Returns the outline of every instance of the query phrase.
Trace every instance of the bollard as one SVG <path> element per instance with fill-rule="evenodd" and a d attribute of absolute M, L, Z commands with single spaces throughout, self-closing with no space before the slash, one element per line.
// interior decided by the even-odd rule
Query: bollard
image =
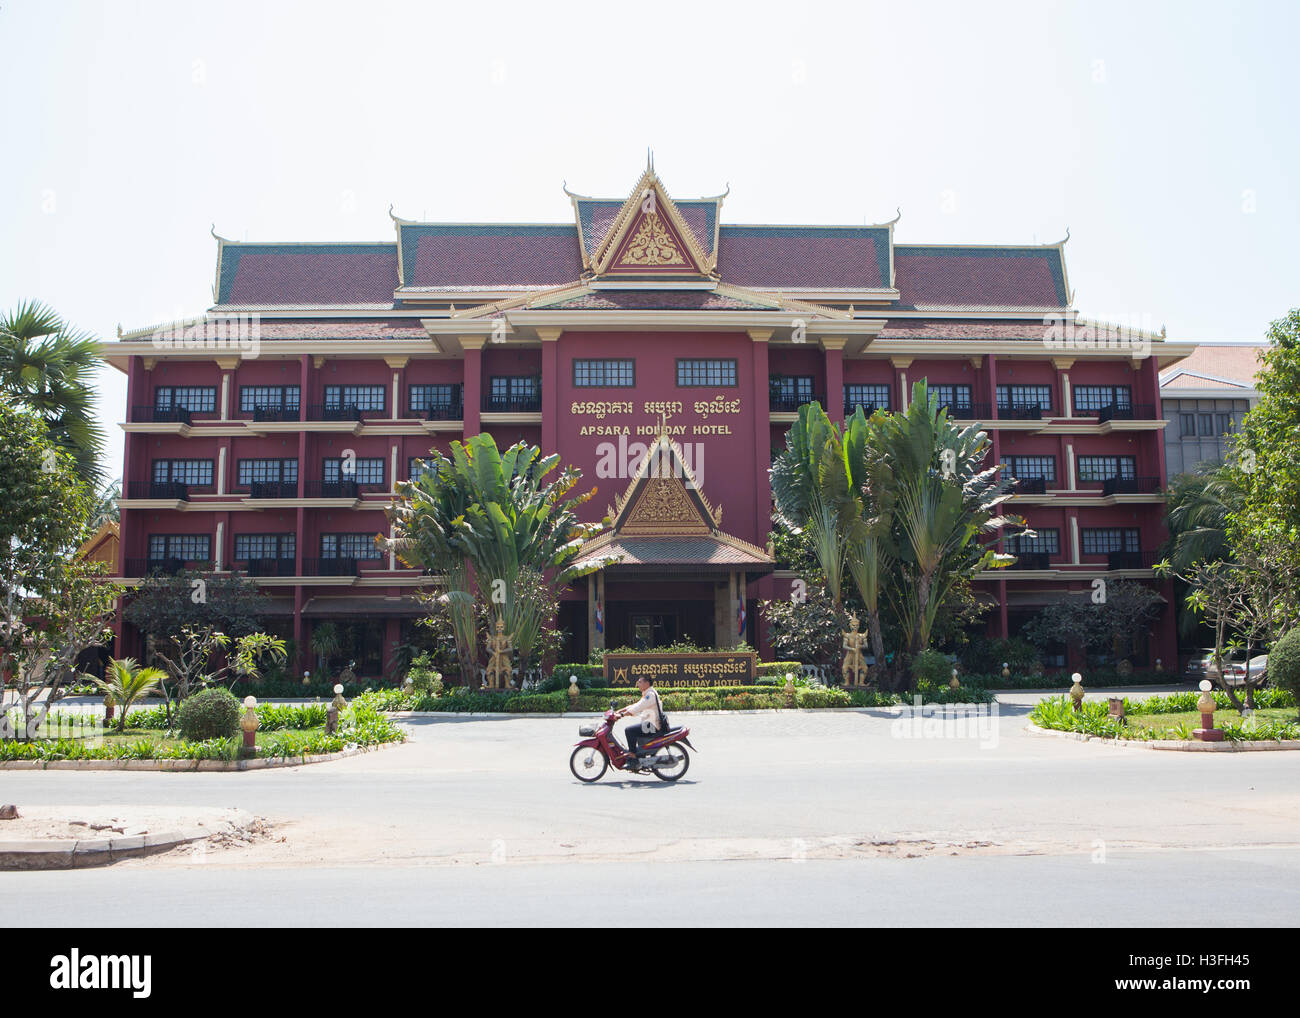
<path fill-rule="evenodd" d="M 241 722 L 241 726 L 243 733 L 243 744 L 240 755 L 244 757 L 252 757 L 256 755 L 256 733 L 260 723 L 256 712 L 257 702 L 256 697 L 249 695 L 244 699 L 245 712 Z"/>
<path fill-rule="evenodd" d="M 576 709 L 578 704 L 579 692 L 576 675 L 571 675 L 567 692 L 570 706 L 570 709 Z"/>
<path fill-rule="evenodd" d="M 342 710 L 346 709 L 347 703 L 342 695 L 344 687 L 340 684 L 335 684 L 334 689 L 335 696 L 327 710 L 326 734 L 332 735 L 337 733 L 339 717 Z"/>
<path fill-rule="evenodd" d="M 1002 679 L 1008 679 L 1011 677 L 1011 673 L 1008 662 L 1003 662 L 1001 672 Z"/>
<path fill-rule="evenodd" d="M 960 688 L 960 683 L 958 675 L 958 669 L 954 667 L 951 672 L 951 677 L 949 683 L 949 688 L 955 691 Z"/>
<path fill-rule="evenodd" d="M 1212 683 L 1207 680 L 1202 680 L 1199 685 L 1201 695 L 1197 703 L 1197 708 L 1201 715 L 1201 727 L 1193 731 L 1193 735 L 1198 741 L 1215 742 L 1224 741 L 1224 732 L 1214 727 L 1213 720 L 1213 715 L 1216 705 L 1211 693 Z"/>
<path fill-rule="evenodd" d="M 785 676 L 784 693 L 787 708 L 794 708 L 796 700 L 796 686 L 795 688 L 793 673 L 787 672 Z"/>
<path fill-rule="evenodd" d="M 1081 673 L 1076 672 L 1072 674 L 1073 684 L 1069 690 L 1069 694 L 1073 702 L 1074 710 L 1080 712 L 1085 693 L 1082 683 L 1082 677 Z"/>
<path fill-rule="evenodd" d="M 105 727 L 107 728 L 114 718 L 115 714 L 115 702 L 110 694 L 106 693 L 102 702 L 105 709 Z"/>

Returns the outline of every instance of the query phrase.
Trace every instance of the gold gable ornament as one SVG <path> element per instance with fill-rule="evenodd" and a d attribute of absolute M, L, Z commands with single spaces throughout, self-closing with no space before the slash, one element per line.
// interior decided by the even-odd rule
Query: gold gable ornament
<path fill-rule="evenodd" d="M 660 216 L 655 211 L 646 214 L 639 228 L 629 243 L 620 263 L 641 266 L 686 265 L 687 261 Z"/>

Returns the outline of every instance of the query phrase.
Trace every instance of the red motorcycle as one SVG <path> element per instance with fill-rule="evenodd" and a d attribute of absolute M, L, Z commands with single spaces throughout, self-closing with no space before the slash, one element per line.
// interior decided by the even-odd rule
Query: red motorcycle
<path fill-rule="evenodd" d="M 587 783 L 599 781 L 611 763 L 618 770 L 643 771 L 648 767 L 661 780 L 675 782 L 685 775 L 691 762 L 686 748 L 696 749 L 689 741 L 689 728 L 671 726 L 640 745 L 637 759 L 620 744 L 614 733 L 616 711 L 612 701 L 602 723 L 581 725 L 578 732 L 583 738 L 576 746 L 570 758 L 570 769 L 578 780 Z"/>

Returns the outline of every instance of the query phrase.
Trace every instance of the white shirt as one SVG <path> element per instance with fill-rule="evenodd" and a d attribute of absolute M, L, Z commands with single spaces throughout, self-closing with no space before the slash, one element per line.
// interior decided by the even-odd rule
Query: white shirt
<path fill-rule="evenodd" d="M 646 689 L 640 700 L 624 709 L 627 713 L 635 715 L 649 715 L 641 721 L 644 730 L 657 732 L 659 728 L 660 702 L 657 691 L 652 685 Z"/>

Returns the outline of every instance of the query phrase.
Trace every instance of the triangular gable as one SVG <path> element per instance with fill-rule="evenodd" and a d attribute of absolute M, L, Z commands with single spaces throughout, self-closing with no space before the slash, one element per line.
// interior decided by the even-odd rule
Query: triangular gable
<path fill-rule="evenodd" d="M 591 269 L 596 276 L 675 277 L 699 278 L 711 276 L 715 261 L 707 256 L 689 226 L 652 169 L 647 168 L 623 205 L 613 224 L 591 256 Z"/>
<path fill-rule="evenodd" d="M 712 508 L 702 494 L 689 466 L 685 463 L 681 448 L 665 434 L 660 434 L 650 446 L 638 470 L 624 494 L 610 509 L 613 536 L 621 533 L 665 536 L 696 535 L 704 536 L 717 534 L 721 513 Z"/>

